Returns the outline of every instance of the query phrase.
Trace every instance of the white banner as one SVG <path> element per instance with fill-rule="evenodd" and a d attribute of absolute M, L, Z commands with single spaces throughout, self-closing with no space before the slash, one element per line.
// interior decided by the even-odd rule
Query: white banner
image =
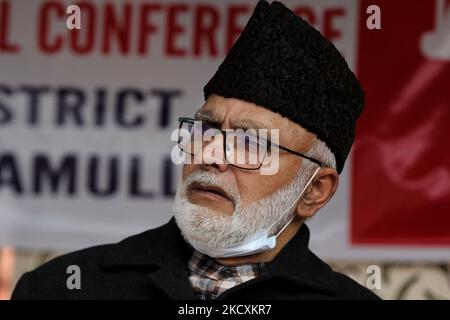
<path fill-rule="evenodd" d="M 0 40 L 0 244 L 20 247 L 70 250 L 103 243 L 120 241 L 124 237 L 161 225 L 170 219 L 173 198 L 180 176 L 180 168 L 170 161 L 170 151 L 174 144 L 169 138 L 179 116 L 191 116 L 204 102 L 202 88 L 214 73 L 251 14 L 257 1 L 132 1 L 91 1 L 80 3 L 82 18 L 81 31 L 68 30 L 66 24 L 68 2 L 38 1 L 6 1 L 0 2 L 0 16 L 3 21 Z M 351 247 L 349 241 L 350 158 L 341 177 L 339 189 L 332 201 L 309 222 L 312 229 L 312 247 L 320 255 L 331 258 L 449 259 L 449 250 L 435 248 L 431 250 Z M 353 69 L 356 61 L 359 10 L 357 1 L 282 1 L 288 6 L 309 19 L 340 49 Z"/>

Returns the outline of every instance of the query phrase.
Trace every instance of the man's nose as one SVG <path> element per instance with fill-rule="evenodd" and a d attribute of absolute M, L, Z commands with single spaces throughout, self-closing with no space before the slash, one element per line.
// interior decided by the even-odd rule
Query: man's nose
<path fill-rule="evenodd" d="M 211 138 L 211 142 L 205 144 L 202 151 L 202 166 L 213 166 L 217 168 L 221 172 L 226 171 L 229 165 L 226 160 L 226 157 L 224 153 L 224 143 L 225 143 L 223 134 L 219 134 Z"/>

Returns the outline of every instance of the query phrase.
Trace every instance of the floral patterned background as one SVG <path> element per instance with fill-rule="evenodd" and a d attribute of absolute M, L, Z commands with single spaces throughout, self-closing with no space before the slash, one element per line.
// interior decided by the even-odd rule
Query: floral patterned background
<path fill-rule="evenodd" d="M 402 300 L 419 299 L 431 300 L 442 299 L 450 300 L 450 263 L 435 264 L 427 263 L 422 264 L 414 263 L 379 263 L 373 262 L 369 263 L 361 262 L 337 262 L 330 263 L 335 270 L 343 273 L 358 281 L 361 285 L 366 285 L 369 274 L 367 272 L 367 267 L 371 265 L 379 265 L 381 273 L 381 288 L 371 290 L 383 299 L 398 299 Z"/>

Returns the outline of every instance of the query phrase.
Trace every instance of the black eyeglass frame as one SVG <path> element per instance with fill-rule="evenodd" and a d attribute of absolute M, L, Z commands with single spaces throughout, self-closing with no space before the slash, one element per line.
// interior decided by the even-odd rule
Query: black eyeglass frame
<path fill-rule="evenodd" d="M 268 146 L 274 146 L 280 149 L 290 153 L 301 157 L 313 162 L 323 168 L 326 166 L 319 161 L 302 153 L 292 150 L 288 148 L 275 143 L 268 139 L 263 139 L 268 142 Z M 179 125 L 179 130 L 181 130 L 183 123 L 187 122 L 193 125 L 195 121 L 200 121 L 202 120 L 197 120 L 193 118 L 187 117 L 178 117 Z M 259 170 L 264 162 L 264 158 L 260 163 L 259 167 L 255 168 L 244 168 L 237 165 L 231 163 L 227 160 L 225 155 L 225 158 L 231 166 L 244 170 Z M 224 141 L 226 141 L 227 134 L 227 130 L 216 128 L 211 126 L 210 128 L 221 132 L 224 137 Z M 226 154 L 226 143 L 223 142 L 224 154 Z M 181 150 L 186 153 L 192 155 L 191 153 L 187 152 L 180 147 Z M 178 144 L 181 142 L 178 140 Z M 260 139 L 262 138 L 257 138 Z"/>

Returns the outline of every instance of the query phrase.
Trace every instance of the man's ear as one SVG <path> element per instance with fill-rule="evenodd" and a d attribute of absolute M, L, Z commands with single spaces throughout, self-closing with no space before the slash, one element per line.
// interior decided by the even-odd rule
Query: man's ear
<path fill-rule="evenodd" d="M 335 192 L 337 188 L 339 181 L 339 176 L 336 170 L 331 168 L 321 168 L 316 176 L 306 190 L 297 207 L 297 215 L 304 219 L 312 217 L 316 212 L 320 209 L 331 199 Z"/>

